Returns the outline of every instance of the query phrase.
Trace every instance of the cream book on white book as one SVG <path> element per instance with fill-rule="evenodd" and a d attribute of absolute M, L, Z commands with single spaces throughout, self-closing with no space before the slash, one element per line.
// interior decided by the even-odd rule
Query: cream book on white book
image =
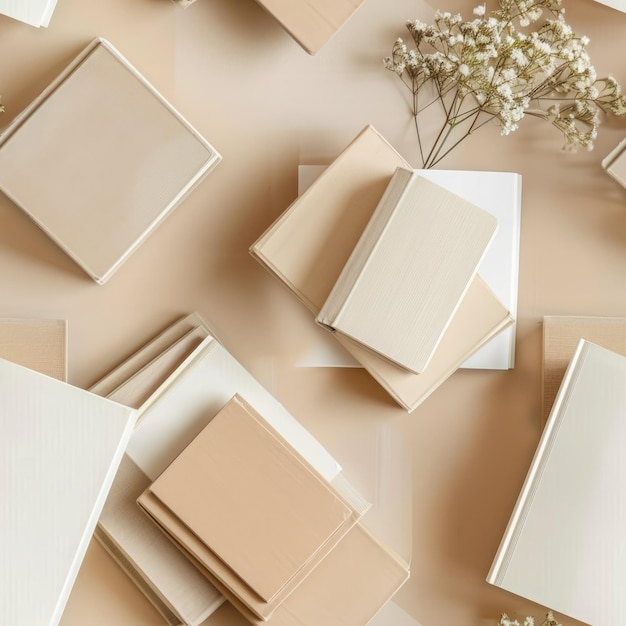
<path fill-rule="evenodd" d="M 135 424 L 136 412 L 132 409 L 0 358 L 0 491 L 2 502 L 0 509 L 0 623 L 34 626 L 54 626 L 58 624 L 114 477 Z"/>
<path fill-rule="evenodd" d="M 623 529 L 626 516 L 626 465 L 624 451 L 626 430 L 626 357 L 581 339 L 569 364 L 513 512 L 487 578 L 488 582 L 584 623 L 600 626 L 626 623 L 626 534 Z"/>
<path fill-rule="evenodd" d="M 522 193 L 522 175 L 512 172 L 449 170 L 427 169 L 419 171 L 421 175 L 490 213 L 498 220 L 498 229 L 479 266 L 478 273 L 515 318 L 517 314 Z M 505 370 L 514 368 L 515 362 L 516 328 L 514 324 L 494 337 L 462 363 L 461 368 Z M 305 367 L 361 367 L 360 363 L 336 341 L 326 334 L 319 333 L 304 354 L 299 358 L 298 365 Z M 302 195 L 328 166 L 322 165 L 301 164 L 298 168 L 298 194 Z"/>
<path fill-rule="evenodd" d="M 425 369 L 476 273 L 478 266 L 497 230 L 497 221 L 492 215 L 421 176 L 420 172 L 398 167 L 317 317 L 317 322 L 347 336 L 398 365 L 418 375 Z"/>
<path fill-rule="evenodd" d="M 2 14 L 36 27 L 48 27 L 58 0 L 0 0 L 0 14 Z"/>
<path fill-rule="evenodd" d="M 87 274 L 100 284 L 106 282 L 113 274 L 217 164 L 222 157 L 112 44 L 101 37 L 92 41 L 73 61 L 0 135 L 0 189 L 61 247 Z"/>

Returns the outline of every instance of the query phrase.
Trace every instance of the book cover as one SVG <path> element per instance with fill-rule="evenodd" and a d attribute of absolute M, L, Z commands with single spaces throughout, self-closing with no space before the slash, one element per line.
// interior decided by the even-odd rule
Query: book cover
<path fill-rule="evenodd" d="M 53 626 L 58 624 L 103 505 L 135 423 L 136 414 L 134 410 L 5 360 L 0 360 L 0 491 L 3 505 L 0 509 L 0 552 L 3 558 L 0 573 L 0 622 L 4 624 L 26 624 L 34 626 Z"/>
<path fill-rule="evenodd" d="M 543 423 L 547 420 L 566 370 L 570 360 L 574 353 L 580 339 L 588 340 L 605 348 L 626 356 L 626 318 L 610 317 L 578 316 L 544 316 L 543 321 L 542 397 Z"/>
<path fill-rule="evenodd" d="M 623 139 L 602 161 L 602 166 L 610 176 L 616 180 L 622 187 L 626 187 L 626 139 Z M 618 2 L 604 2 L 608 5 L 626 12 L 626 4 Z"/>
<path fill-rule="evenodd" d="M 67 381 L 67 320 L 24 319 L 10 318 L 0 320 L 0 357 L 41 373 L 63 381 Z"/>
<path fill-rule="evenodd" d="M 313 314 L 317 315 L 342 270 L 397 167 L 411 167 L 378 132 L 368 125 L 350 144 L 303 195 L 298 198 L 261 236 L 250 248 L 251 253 L 263 266 L 284 283 Z M 422 374 L 412 374 L 363 348 L 348 338 L 335 334 L 337 339 L 369 372 L 404 409 L 412 411 L 457 369 L 459 365 L 492 338 L 514 322 L 510 313 L 480 277 L 475 276 L 428 366 Z"/>
<path fill-rule="evenodd" d="M 478 266 L 497 230 L 497 221 L 492 215 L 421 176 L 419 172 L 398 167 L 316 319 L 321 324 L 350 337 L 398 365 L 418 374 L 425 369 L 477 271 Z"/>
<path fill-rule="evenodd" d="M 309 54 L 313 55 L 320 50 L 327 41 L 337 32 L 362 4 L 364 0 L 291 0 L 287 3 L 283 0 L 256 0 L 264 9 L 274 16 L 283 27 Z"/>
<path fill-rule="evenodd" d="M 36 27 L 46 27 L 48 26 L 57 3 L 57 0 L 0 0 L 0 14 L 2 14 Z"/>
<path fill-rule="evenodd" d="M 517 501 L 487 579 L 490 583 L 587 624 L 622 624 L 626 618 L 626 600 L 623 590 L 626 579 L 626 561 L 619 556 L 626 552 L 626 537 L 623 531 L 626 502 L 624 487 L 626 479 L 623 444 L 626 433 L 626 357 L 581 339 L 571 359 Z"/>
<path fill-rule="evenodd" d="M 498 220 L 498 229 L 478 268 L 479 274 L 515 319 L 517 315 L 520 236 L 522 196 L 522 178 L 520 174 L 509 172 L 449 170 L 428 169 L 419 171 L 421 175 L 492 214 Z M 514 324 L 493 338 L 461 364 L 460 368 L 505 370 L 515 367 L 516 328 Z M 321 334 L 301 360 L 305 365 L 315 367 L 360 367 L 359 363 L 335 341 Z M 301 196 L 324 170 L 327 165 L 299 165 L 298 170 L 298 192 Z"/>
<path fill-rule="evenodd" d="M 27 214 L 76 262 L 99 284 L 104 283 L 148 236 L 222 158 L 216 151 L 107 40 L 96 38 L 0 136 L 0 189 Z M 38 185 L 31 184 L 34 171 L 37 175 Z"/>

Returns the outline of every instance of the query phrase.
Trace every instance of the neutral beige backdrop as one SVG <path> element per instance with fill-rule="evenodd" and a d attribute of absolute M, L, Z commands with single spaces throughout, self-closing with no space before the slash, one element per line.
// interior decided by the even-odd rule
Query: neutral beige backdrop
<path fill-rule="evenodd" d="M 500 137 L 496 128 L 486 127 L 442 163 L 446 168 L 518 171 L 524 176 L 516 369 L 508 372 L 459 371 L 410 416 L 399 409 L 364 371 L 296 368 L 298 352 L 319 332 L 305 308 L 248 256 L 247 248 L 296 196 L 297 163 L 328 162 L 369 122 L 417 167 L 415 142 L 401 84 L 381 66 L 406 19 L 427 16 L 420 0 L 366 0 L 356 15 L 319 54 L 311 58 L 252 0 L 200 0 L 185 10 L 166 0 L 59 0 L 49 29 L 36 29 L 0 16 L 0 92 L 7 110 L 0 122 L 6 124 L 96 35 L 110 39 L 225 157 L 220 165 L 104 286 L 96 285 L 8 200 L 0 195 L 0 315 L 69 319 L 69 381 L 86 388 L 180 314 L 196 309 L 210 321 L 229 350 L 337 456 L 381 425 L 401 433 L 412 459 L 412 576 L 395 601 L 424 626 L 485 626 L 495 624 L 501 612 L 542 614 L 542 608 L 488 585 L 484 580 L 540 436 L 541 317 L 546 314 L 626 315 L 626 192 L 601 170 L 600 161 L 626 134 L 626 119 L 609 121 L 602 127 L 595 152 L 572 155 L 560 151 L 562 140 L 545 124 L 529 119 L 515 135 Z M 62 626 L 142 626 L 163 624 L 161 618 L 103 551 L 95 544 L 90 549 L 63 618 Z M 568 18 L 578 32 L 591 38 L 589 49 L 599 74 L 611 73 L 626 84 L 625 15 L 590 0 L 565 0 Z M 224 606 L 210 622 L 216 626 L 244 624 L 235 612 Z M 449 0 L 439 8 L 470 14 L 471 1 Z"/>

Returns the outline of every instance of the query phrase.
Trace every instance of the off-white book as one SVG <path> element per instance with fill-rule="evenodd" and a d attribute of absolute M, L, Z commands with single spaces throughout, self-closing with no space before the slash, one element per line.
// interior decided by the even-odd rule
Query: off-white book
<path fill-rule="evenodd" d="M 478 272 L 515 319 L 517 313 L 519 270 L 519 259 L 522 193 L 522 178 L 520 174 L 509 172 L 446 170 L 429 169 L 420 171 L 421 175 L 490 213 L 498 220 L 498 229 L 479 266 Z M 506 370 L 514 367 L 515 357 L 516 329 L 514 325 L 504 330 L 462 363 L 461 368 Z M 321 333 L 316 338 L 315 344 L 300 358 L 299 365 L 314 367 L 360 367 L 359 363 L 336 342 Z M 327 166 L 323 165 L 299 165 L 298 170 L 298 192 L 301 196 Z"/>
<path fill-rule="evenodd" d="M 251 254 L 268 270 L 283 282 L 314 315 L 318 314 L 386 188 L 397 167 L 411 167 L 378 132 L 369 126 L 362 131 L 304 194 L 298 198 L 261 236 L 250 248 Z M 347 337 L 334 333 L 337 340 L 351 353 L 403 408 L 411 412 L 450 376 L 472 354 L 515 321 L 510 313 L 480 277 L 476 275 L 424 373 L 414 374 L 396 366 L 359 345 Z"/>
<path fill-rule="evenodd" d="M 67 380 L 67 320 L 28 319 L 10 318 L 0 320 L 0 357 L 52 377 L 65 381 Z"/>
<path fill-rule="evenodd" d="M 595 0 L 598 2 L 614 9 L 618 10 L 622 12 L 626 12 L 626 2 L 623 0 Z"/>
<path fill-rule="evenodd" d="M 313 55 L 321 49 L 326 42 L 338 31 L 360 6 L 365 0 L 256 0 L 262 7 L 276 18 L 283 27 L 309 54 Z"/>
<path fill-rule="evenodd" d="M 0 623 L 51 626 L 58 624 L 126 445 L 132 433 L 136 417 L 134 410 L 5 360 L 0 360 L 0 492 L 3 496 L 0 511 Z"/>
<path fill-rule="evenodd" d="M 104 283 L 148 236 L 221 159 L 220 155 L 108 41 L 96 38 L 0 135 L 0 189 L 23 210 L 77 263 L 99 284 Z M 37 173 L 37 185 L 32 184 L 33 171 Z"/>
<path fill-rule="evenodd" d="M 57 3 L 57 0 L 0 0 L 0 14 L 2 14 L 36 27 L 47 27 L 49 23 Z"/>
<path fill-rule="evenodd" d="M 626 356 L 626 318 L 610 317 L 578 316 L 544 316 L 543 321 L 542 399 L 543 415 L 543 423 L 547 420 L 570 360 L 575 352 L 578 342 L 582 339 L 593 342 L 605 348 Z"/>
<path fill-rule="evenodd" d="M 623 529 L 626 512 L 626 468 L 623 445 L 626 435 L 626 357 L 581 339 L 566 372 L 525 481 L 487 579 L 490 583 L 582 622 L 595 625 L 624 623 L 626 619 L 626 597 L 623 591 L 626 585 L 626 536 Z"/>
<path fill-rule="evenodd" d="M 498 227 L 497 221 L 492 215 L 422 176 L 412 169 L 397 168 L 361 236 L 316 318 L 317 322 L 349 337 L 400 366 L 418 374 L 424 371 L 465 294 Z"/>
<path fill-rule="evenodd" d="M 626 187 L 626 139 L 623 139 L 602 161 L 602 166 L 610 176 L 618 182 L 622 187 Z M 602 2 L 608 5 L 626 12 L 626 3 L 618 0 L 615 2 Z"/>

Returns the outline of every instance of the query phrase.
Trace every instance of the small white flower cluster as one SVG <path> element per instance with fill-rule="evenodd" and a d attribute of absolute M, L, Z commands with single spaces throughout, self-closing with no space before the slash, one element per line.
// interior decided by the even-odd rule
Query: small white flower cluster
<path fill-rule="evenodd" d="M 520 622 L 516 620 L 511 620 L 506 614 L 502 614 L 501 618 L 497 626 L 534 626 L 535 622 L 534 618 L 531 616 L 526 617 L 522 625 L 520 625 Z M 546 616 L 546 619 L 542 622 L 541 626 L 563 626 L 555 620 L 553 615 L 551 611 L 549 611 Z"/>
<path fill-rule="evenodd" d="M 466 123 L 468 136 L 484 122 L 484 116 L 498 120 L 503 136 L 516 130 L 526 114 L 547 120 L 563 133 L 568 148 L 592 148 L 596 137 L 600 110 L 622 115 L 626 112 L 626 101 L 621 94 L 619 84 L 611 77 L 598 79 L 586 49 L 588 38 L 577 36 L 566 22 L 560 0 L 500 0 L 500 9 L 487 16 L 485 5 L 475 7 L 473 20 L 465 22 L 459 14 L 437 11 L 432 25 L 417 20 L 406 23 L 415 47 L 410 47 L 400 38 L 394 43 L 391 57 L 385 58 L 385 67 L 397 74 L 411 91 L 413 112 L 415 116 L 433 101 L 425 102 L 420 91 L 427 84 L 433 85 L 446 115 L 445 126 L 452 128 Z M 424 168 L 432 166 L 448 152 L 441 143 L 450 137 L 448 131 L 439 135 L 438 142 L 428 154 L 422 154 Z M 527 27 L 538 22 L 545 13 L 548 17 L 531 31 Z"/>

